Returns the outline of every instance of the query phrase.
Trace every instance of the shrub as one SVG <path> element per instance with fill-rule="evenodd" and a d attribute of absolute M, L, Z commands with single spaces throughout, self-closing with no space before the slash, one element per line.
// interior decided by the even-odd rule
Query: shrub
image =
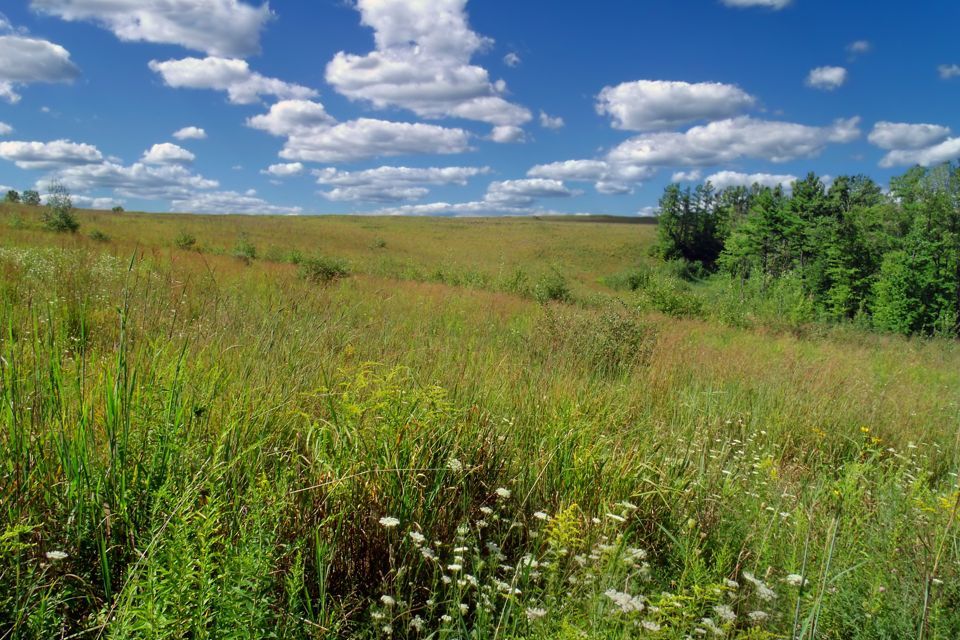
<path fill-rule="evenodd" d="M 185 231 L 181 231 L 175 239 L 174 243 L 177 248 L 183 250 L 189 250 L 194 248 L 197 241 L 195 236 Z"/>
<path fill-rule="evenodd" d="M 387 243 L 383 238 L 378 238 L 373 241 L 372 248 L 377 249 L 383 249 L 387 247 Z"/>
<path fill-rule="evenodd" d="M 32 206 L 39 206 L 41 202 L 40 196 L 38 192 L 34 190 L 27 190 L 23 192 L 21 201 L 24 204 Z"/>
<path fill-rule="evenodd" d="M 301 278 L 310 282 L 324 284 L 329 283 L 339 278 L 347 277 L 350 273 L 346 264 L 339 260 L 325 257 L 315 257 L 300 260 L 298 273 Z"/>
<path fill-rule="evenodd" d="M 43 215 L 43 221 L 46 228 L 52 231 L 76 233 L 80 226 L 73 213 L 73 204 L 68 189 L 59 182 L 55 182 L 50 185 L 50 194 L 47 200 L 46 210 Z"/>
<path fill-rule="evenodd" d="M 113 213 L 122 213 L 125 211 L 123 207 L 118 205 L 113 207 L 112 210 Z"/>
<path fill-rule="evenodd" d="M 571 299 L 571 292 L 565 277 L 558 270 L 552 270 L 550 273 L 542 277 L 536 284 L 533 291 L 534 297 L 539 303 L 545 303 L 550 301 L 569 302 Z"/>
<path fill-rule="evenodd" d="M 241 234 L 238 239 L 233 250 L 233 256 L 243 261 L 248 264 L 253 260 L 257 258 L 257 251 L 255 245 L 253 245 L 245 234 Z"/>
<path fill-rule="evenodd" d="M 109 241 L 109 236 L 99 230 L 93 230 L 89 235 L 90 239 L 100 242 L 105 242 Z"/>
<path fill-rule="evenodd" d="M 13 190 L 9 190 L 4 198 L 7 203 L 14 203 L 12 204 L 20 203 L 21 199 L 20 195 L 17 191 Z"/>

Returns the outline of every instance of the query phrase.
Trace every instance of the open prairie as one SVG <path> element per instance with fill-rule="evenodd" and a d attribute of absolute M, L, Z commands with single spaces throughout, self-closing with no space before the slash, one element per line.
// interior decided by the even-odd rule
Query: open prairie
<path fill-rule="evenodd" d="M 713 288 L 685 282 L 649 255 L 656 226 L 575 219 L 451 219 L 200 216 L 79 212 L 76 235 L 45 231 L 36 207 L 0 206 L 0 638 L 432 637 L 437 638 L 687 638 L 960 638 L 959 486 L 960 350 L 953 340 L 872 334 L 854 325 L 789 323 L 774 296 L 721 307 Z"/>

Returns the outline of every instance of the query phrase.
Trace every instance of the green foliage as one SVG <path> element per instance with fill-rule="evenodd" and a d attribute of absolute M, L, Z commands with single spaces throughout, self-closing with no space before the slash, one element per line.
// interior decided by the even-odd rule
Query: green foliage
<path fill-rule="evenodd" d="M 572 300 L 570 287 L 566 279 L 560 271 L 555 268 L 540 278 L 533 287 L 533 295 L 536 300 L 542 304 L 553 301 L 560 302 L 569 302 Z"/>
<path fill-rule="evenodd" d="M 99 242 L 108 242 L 111 238 L 103 232 L 99 230 L 92 230 L 89 235 L 90 239 Z"/>
<path fill-rule="evenodd" d="M 712 266 L 710 243 L 718 239 L 723 245 L 715 264 L 727 275 L 740 280 L 740 293 L 758 290 L 765 295 L 773 287 L 794 299 L 785 318 L 820 318 L 833 321 L 863 321 L 882 331 L 909 334 L 960 335 L 960 167 L 949 164 L 929 169 L 918 167 L 891 181 L 891 197 L 885 196 L 878 185 L 865 176 L 840 176 L 828 189 L 814 173 L 794 183 L 789 196 L 780 187 L 726 190 L 715 196 L 708 185 L 682 192 L 674 184 L 666 188 L 661 204 L 664 214 L 659 237 L 664 257 L 680 259 L 695 269 Z M 743 303 L 742 295 L 730 304 Z M 745 309 L 759 310 L 748 303 Z M 725 207 L 716 203 L 737 203 Z"/>
<path fill-rule="evenodd" d="M 182 250 L 190 250 L 195 248 L 197 243 L 196 237 L 192 234 L 184 230 L 178 234 L 174 241 L 174 246 Z"/>
<path fill-rule="evenodd" d="M 55 182 L 50 185 L 45 210 L 43 216 L 43 221 L 46 228 L 50 231 L 75 233 L 79 229 L 80 225 L 75 216 L 72 200 L 68 189 L 62 183 Z"/>
<path fill-rule="evenodd" d="M 257 250 L 246 234 L 241 234 L 238 238 L 236 243 L 233 248 L 232 255 L 242 261 L 248 264 L 257 258 Z"/>
<path fill-rule="evenodd" d="M 110 210 L 114 213 L 122 213 L 125 211 L 123 207 L 118 205 L 119 206 L 115 206 Z"/>
<path fill-rule="evenodd" d="M 19 193 L 15 190 L 10 190 L 6 193 L 4 201 L 8 203 L 16 204 L 21 202 L 21 197 Z"/>
<path fill-rule="evenodd" d="M 349 276 L 350 272 L 348 267 L 345 262 L 337 259 L 321 256 L 309 258 L 301 258 L 298 262 L 299 267 L 298 272 L 299 277 L 312 283 L 325 284 L 329 283 L 335 280 Z"/>
<path fill-rule="evenodd" d="M 40 196 L 38 192 L 34 190 L 25 190 L 22 195 L 22 203 L 26 205 L 34 206 L 38 206 L 41 204 L 41 200 Z"/>

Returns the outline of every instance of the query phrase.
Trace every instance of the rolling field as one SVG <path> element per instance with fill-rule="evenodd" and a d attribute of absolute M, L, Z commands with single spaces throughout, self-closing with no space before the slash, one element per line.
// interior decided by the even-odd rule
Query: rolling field
<path fill-rule="evenodd" d="M 711 290 L 677 281 L 647 253 L 657 233 L 653 225 L 553 219 L 438 219 L 225 217 L 81 212 L 79 234 L 45 232 L 34 209 L 0 206 L 0 638 L 791 638 L 960 638 L 960 350 L 954 341 L 877 336 L 850 326 L 791 326 L 774 300 L 752 301 L 741 309 L 711 309 Z"/>

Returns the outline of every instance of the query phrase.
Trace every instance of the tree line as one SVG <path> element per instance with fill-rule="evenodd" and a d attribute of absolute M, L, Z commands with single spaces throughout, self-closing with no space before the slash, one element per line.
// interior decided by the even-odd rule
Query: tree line
<path fill-rule="evenodd" d="M 960 167 L 950 163 L 930 168 L 916 167 L 891 180 L 888 193 L 866 175 L 840 176 L 827 185 L 812 172 L 788 188 L 757 185 L 716 190 L 709 182 L 692 188 L 668 184 L 660 200 L 658 253 L 665 259 L 683 261 L 691 278 L 723 273 L 743 281 L 758 278 L 764 284 L 787 276 L 797 278 L 821 317 L 834 320 L 861 320 L 882 331 L 911 334 L 960 336 Z"/>

